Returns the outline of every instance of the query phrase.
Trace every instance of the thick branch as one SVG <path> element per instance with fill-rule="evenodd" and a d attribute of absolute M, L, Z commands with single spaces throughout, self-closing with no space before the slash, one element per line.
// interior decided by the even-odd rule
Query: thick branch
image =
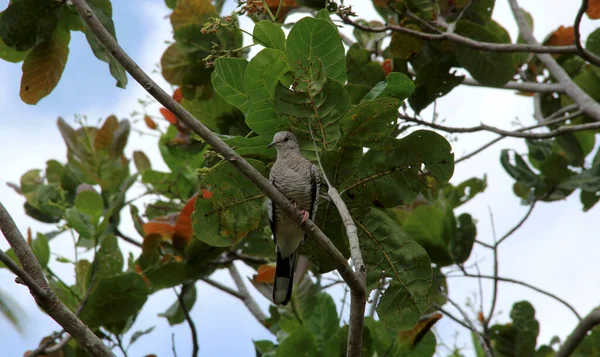
<path fill-rule="evenodd" d="M 198 337 L 196 328 L 194 322 L 189 313 L 189 309 L 185 306 L 185 302 L 183 297 L 185 293 L 189 286 L 184 284 L 181 289 L 181 292 L 179 293 L 176 292 L 177 298 L 184 315 L 185 319 L 189 325 L 192 336 L 193 349 L 192 352 L 192 357 L 197 357 L 199 350 Z"/>
<path fill-rule="evenodd" d="M 569 357 L 572 353 L 581 342 L 595 326 L 600 325 L 600 308 L 596 308 L 591 312 L 583 319 L 582 319 L 574 330 L 561 347 L 556 354 L 555 357 Z"/>
<path fill-rule="evenodd" d="M 234 264 L 230 264 L 228 268 L 231 276 L 238 289 L 239 294 L 241 297 L 241 299 L 248 309 L 252 314 L 262 325 L 266 327 L 266 322 L 267 318 L 256 302 L 252 297 L 248 291 L 237 269 Z"/>
<path fill-rule="evenodd" d="M 516 53 L 524 52 L 525 53 L 538 53 L 545 54 L 549 53 L 558 54 L 577 54 L 577 50 L 574 45 L 566 46 L 543 46 L 537 43 L 523 44 L 502 44 L 485 42 L 481 42 L 459 35 L 455 33 L 445 32 L 438 34 L 427 33 L 396 25 L 390 25 L 374 27 L 360 24 L 353 21 L 346 15 L 340 15 L 343 22 L 361 30 L 367 32 L 371 32 L 378 33 L 390 31 L 402 33 L 425 40 L 436 41 L 448 40 L 477 50 L 481 50 L 493 52 Z"/>
<path fill-rule="evenodd" d="M 582 0 L 582 3 L 575 19 L 574 26 L 574 42 L 580 56 L 589 62 L 597 66 L 600 66 L 600 58 L 594 54 L 586 50 L 581 44 L 581 37 L 580 26 L 583 16 L 586 11 L 588 7 L 588 0 Z"/>
<path fill-rule="evenodd" d="M 111 54 L 142 87 L 160 103 L 172 112 L 189 128 L 203 139 L 270 198 L 304 230 L 328 256 L 342 277 L 353 292 L 365 294 L 364 287 L 343 256 L 321 230 L 310 220 L 302 224 L 302 216 L 298 210 L 292 206 L 291 202 L 260 173 L 215 134 L 186 110 L 152 80 L 129 56 L 119 45 L 113 37 L 104 27 L 84 0 L 72 0 L 78 12 L 99 40 Z"/>
<path fill-rule="evenodd" d="M 9 213 L 5 210 L 4 206 L 0 202 L 0 228 L 11 245 L 23 268 L 19 267 L 10 257 L 0 250 L 0 260 L 29 288 L 30 292 L 34 297 L 38 305 L 64 329 L 68 334 L 72 336 L 85 351 L 90 355 L 100 357 L 114 357 L 113 353 L 108 348 L 79 318 L 64 305 L 56 295 L 48 286 L 42 273 L 40 266 L 28 245 L 27 245 Z M 31 275 L 37 276 L 36 280 Z M 32 272 L 26 270 L 31 268 Z M 42 283 L 41 287 L 38 281 Z M 42 276 L 38 276 L 38 272 Z"/>
<path fill-rule="evenodd" d="M 556 78 L 559 83 L 563 86 L 565 92 L 579 107 L 585 114 L 597 121 L 600 121 L 600 105 L 596 102 L 578 86 L 574 83 L 570 77 L 562 67 L 557 62 L 549 53 L 538 52 L 537 56 L 546 67 L 552 76 Z M 520 32 L 525 40 L 530 45 L 539 45 L 532 32 L 516 0 L 508 0 Z M 576 51 L 576 47 L 572 46 Z"/>

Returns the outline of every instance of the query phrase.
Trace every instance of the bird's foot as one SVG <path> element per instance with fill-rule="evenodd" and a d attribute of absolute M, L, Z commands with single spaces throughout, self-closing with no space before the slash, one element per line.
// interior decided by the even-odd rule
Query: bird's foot
<path fill-rule="evenodd" d="M 300 208 L 296 202 L 292 200 L 291 199 L 292 206 L 297 209 L 299 209 L 302 216 L 303 217 L 302 220 L 301 224 L 303 224 L 307 221 L 309 217 L 309 213 L 306 211 Z"/>

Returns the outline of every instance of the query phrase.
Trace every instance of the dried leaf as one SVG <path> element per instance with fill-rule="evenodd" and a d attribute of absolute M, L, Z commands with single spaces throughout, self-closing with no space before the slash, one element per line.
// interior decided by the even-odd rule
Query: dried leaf
<path fill-rule="evenodd" d="M 571 26 L 568 27 L 560 26 L 552 35 L 548 43 L 549 45 L 554 46 L 565 46 L 570 45 L 574 43 L 574 28 Z"/>

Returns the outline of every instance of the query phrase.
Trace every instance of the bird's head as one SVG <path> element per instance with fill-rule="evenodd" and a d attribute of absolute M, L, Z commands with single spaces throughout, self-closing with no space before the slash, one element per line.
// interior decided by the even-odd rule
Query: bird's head
<path fill-rule="evenodd" d="M 275 147 L 278 152 L 299 151 L 299 144 L 297 139 L 293 133 L 286 131 L 277 132 L 274 136 L 273 141 L 266 147 Z"/>

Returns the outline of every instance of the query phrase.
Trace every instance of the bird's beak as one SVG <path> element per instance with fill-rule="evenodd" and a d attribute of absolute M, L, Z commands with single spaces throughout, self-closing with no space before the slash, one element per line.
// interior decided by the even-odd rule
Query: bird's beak
<path fill-rule="evenodd" d="M 268 147 L 266 148 L 271 148 L 272 147 L 277 143 L 274 141 L 272 142 L 266 146 Z"/>

